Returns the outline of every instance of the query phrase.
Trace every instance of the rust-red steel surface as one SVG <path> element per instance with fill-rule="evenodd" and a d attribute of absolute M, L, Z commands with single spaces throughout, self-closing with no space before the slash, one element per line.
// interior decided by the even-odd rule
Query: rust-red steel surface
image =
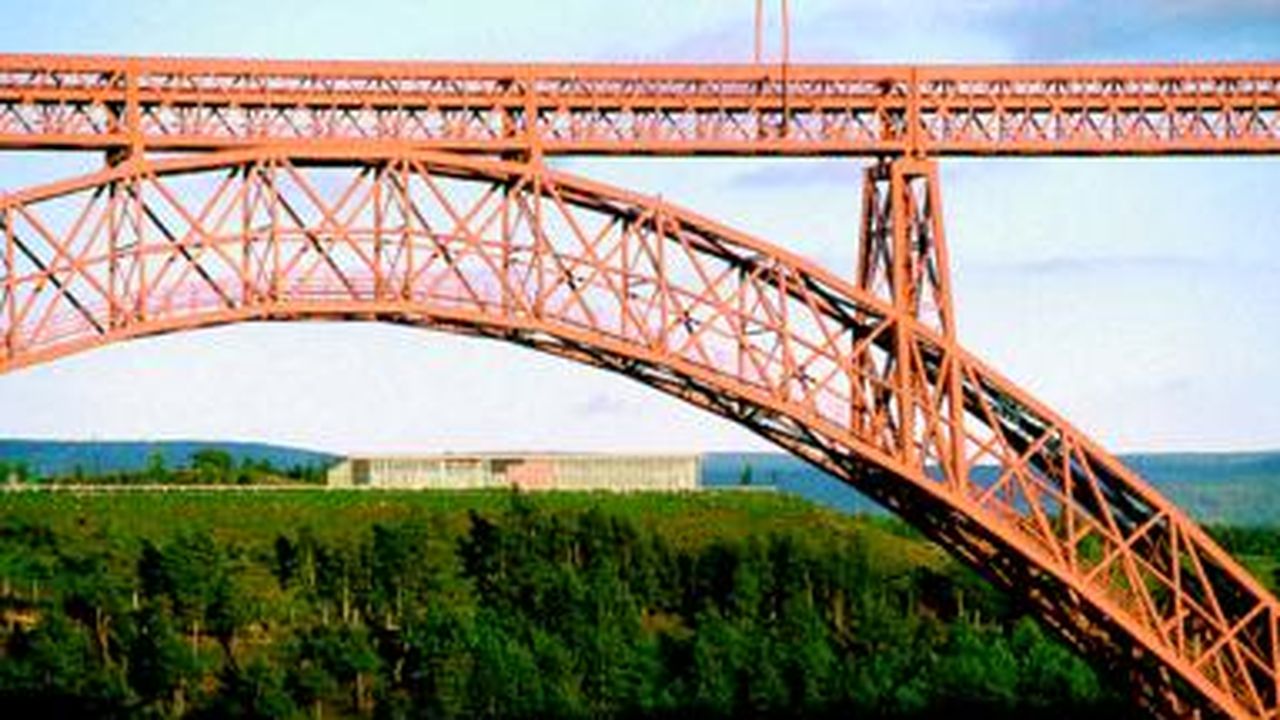
<path fill-rule="evenodd" d="M 958 66 L 787 65 L 686 65 L 528 64 L 272 61 L 0 55 L 0 147 L 207 150 L 285 141 L 314 143 L 393 142 L 453 151 L 680 155 L 684 154 L 863 155 L 921 152 L 933 155 L 1008 155 L 1280 152 L 1280 63 L 1156 65 Z"/>
<path fill-rule="evenodd" d="M 1280 152 L 1280 65 L 989 67 L 789 67 L 785 81 L 769 66 L 655 66 L 261 62 L 0 55 L 0 148 L 101 150 L 109 163 L 100 171 L 0 196 L 0 374 L 128 338 L 247 320 L 343 319 L 377 320 L 507 340 L 623 374 L 741 424 L 844 480 L 900 514 L 1031 607 L 1069 642 L 1110 668 L 1130 673 L 1139 700 L 1158 715 L 1280 719 L 1280 604 L 1193 522 L 1089 438 L 964 350 L 957 340 L 935 155 L 1266 153 Z M 653 198 L 551 171 L 541 161 L 548 153 L 873 155 L 866 173 L 858 271 L 849 282 L 800 257 Z"/>

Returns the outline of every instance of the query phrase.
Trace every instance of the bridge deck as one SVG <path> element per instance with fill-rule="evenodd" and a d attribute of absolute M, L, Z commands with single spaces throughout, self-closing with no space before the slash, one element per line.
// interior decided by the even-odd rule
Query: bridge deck
<path fill-rule="evenodd" d="M 518 64 L 236 60 L 45 55 L 0 55 L 0 149 L 214 150 L 272 143 L 408 143 L 416 147 L 487 153 L 690 155 L 894 155 L 915 152 L 936 155 L 1247 154 L 1280 152 L 1280 63 L 1056 65 L 1027 66 Z"/>

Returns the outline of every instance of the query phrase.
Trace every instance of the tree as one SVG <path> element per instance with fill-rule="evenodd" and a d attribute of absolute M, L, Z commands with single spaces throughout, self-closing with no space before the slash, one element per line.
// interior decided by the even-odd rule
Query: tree
<path fill-rule="evenodd" d="M 951 627 L 949 640 L 936 670 L 935 686 L 949 705 L 969 707 L 980 707 L 990 711 L 1003 712 L 1012 708 L 1018 696 L 1018 664 L 1003 637 L 995 633 L 982 631 L 961 619 Z"/>
<path fill-rule="evenodd" d="M 261 657 L 256 657 L 243 667 L 227 665 L 220 676 L 221 686 L 212 705 L 212 714 L 216 717 L 258 719 L 264 720 L 295 717 L 297 709 L 285 687 L 285 674 L 283 669 Z"/>
<path fill-rule="evenodd" d="M 30 468 L 27 462 L 20 460 L 12 461 L 0 460 L 0 482 L 11 485 L 24 484 L 32 480 L 32 475 Z"/>
<path fill-rule="evenodd" d="M 1049 641 L 1036 622 L 1028 618 L 1021 618 L 1015 626 L 1010 641 L 1012 651 L 1019 660 L 1020 666 L 1018 695 L 1022 702 L 1034 708 L 1050 708 L 1060 710 L 1066 708 L 1082 708 L 1100 701 L 1102 693 L 1097 677 L 1082 661 L 1060 644 Z"/>
<path fill-rule="evenodd" d="M 313 717 L 319 720 L 324 716 L 324 702 L 339 691 L 338 683 L 322 664 L 314 659 L 306 656 L 295 658 L 290 662 L 286 684 L 291 695 L 302 704 L 311 707 Z"/>
<path fill-rule="evenodd" d="M 161 603 L 147 602 L 142 605 L 136 615 L 131 639 L 128 645 L 128 678 L 131 688 L 141 697 L 144 704 L 156 706 L 161 714 L 182 715 L 186 704 L 186 686 L 195 669 L 173 626 L 171 618 Z"/>
<path fill-rule="evenodd" d="M 144 539 L 137 563 L 137 574 L 139 585 L 143 594 L 149 598 L 157 598 L 169 596 L 172 592 L 171 583 L 163 551 L 155 545 L 148 539 Z"/>
<path fill-rule="evenodd" d="M 222 573 L 211 586 L 206 609 L 207 624 L 210 634 L 218 640 L 228 658 L 234 658 L 236 641 L 239 631 L 253 615 L 251 606 L 253 602 L 247 593 L 241 588 L 234 575 L 230 573 Z"/>
<path fill-rule="evenodd" d="M 118 673 L 107 671 L 97 659 L 90 633 L 60 612 L 55 610 L 47 614 L 32 630 L 19 630 L 9 638 L 4 649 L 4 662 L 0 662 L 0 700 L 6 708 L 21 708 L 22 714 L 34 717 L 99 717 L 123 715 L 127 698 Z"/>
<path fill-rule="evenodd" d="M 301 553 L 299 545 L 290 540 L 288 536 L 282 534 L 277 536 L 274 545 L 274 561 L 273 572 L 281 589 L 288 589 L 299 575 L 301 564 Z"/>
<path fill-rule="evenodd" d="M 489 613 L 481 613 L 469 641 L 469 650 L 473 665 L 468 678 L 469 714 L 476 717 L 512 717 L 529 714 L 536 716 L 543 703 L 537 665 L 528 649 L 504 632 L 499 621 Z"/>
<path fill-rule="evenodd" d="M 318 543 L 315 547 L 316 586 L 322 600 L 335 603 L 340 609 L 340 618 L 343 623 L 351 623 L 355 618 L 354 612 L 359 606 L 358 602 L 368 589 L 369 568 L 360 548 L 345 544 L 326 546 Z"/>
<path fill-rule="evenodd" d="M 231 482 L 234 463 L 232 457 L 228 452 L 212 448 L 205 448 L 196 451 L 192 456 L 192 467 L 195 473 L 197 482 L 208 484 L 222 484 Z"/>
<path fill-rule="evenodd" d="M 413 569 L 415 565 L 414 534 L 408 526 L 391 527 L 376 523 L 373 528 L 372 551 L 372 573 L 374 600 L 381 610 L 389 625 L 403 614 L 405 597 L 413 578 Z"/>
<path fill-rule="evenodd" d="M 366 628 L 345 626 L 319 626 L 312 628 L 305 637 L 299 654 L 301 658 L 308 660 L 333 678 L 350 688 L 352 707 L 358 712 L 365 712 L 370 702 L 374 681 L 379 665 L 379 658 L 374 648 L 373 640 Z"/>
<path fill-rule="evenodd" d="M 469 619 L 459 612 L 457 608 L 438 607 L 429 609 L 422 624 L 414 626 L 408 633 L 409 651 L 405 660 L 405 685 L 412 703 L 424 716 L 450 718 L 467 716 L 468 689 L 473 663 L 471 652 L 473 629 Z"/>
<path fill-rule="evenodd" d="M 696 623 L 696 633 L 692 648 L 692 665 L 686 681 L 691 687 L 689 700 L 697 713 L 724 717 L 729 716 L 736 708 L 740 669 L 744 666 L 745 650 L 744 639 L 739 629 L 713 608 L 699 614 Z"/>
<path fill-rule="evenodd" d="M 115 571 L 113 559 L 105 548 L 61 556 L 58 576 L 58 589 L 64 609 L 68 615 L 90 629 L 98 658 L 103 665 L 109 667 L 114 664 L 112 636 L 112 623 L 125 612 L 125 578 Z"/>
<path fill-rule="evenodd" d="M 238 469 L 234 473 L 235 477 L 234 480 L 237 485 L 245 485 L 252 484 L 259 481 L 268 474 L 264 471 L 251 458 L 246 456 L 241 459 Z"/>
<path fill-rule="evenodd" d="M 175 616 L 188 628 L 192 654 L 199 652 L 202 622 L 207 627 L 206 615 L 210 606 L 215 600 L 215 591 L 225 582 L 228 569 L 224 551 L 206 531 L 180 533 L 163 549 L 145 540 L 137 566 L 139 583 L 145 596 L 152 598 L 163 598 L 169 601 Z"/>
<path fill-rule="evenodd" d="M 504 533 L 501 527 L 474 510 L 468 510 L 468 516 L 470 524 L 468 533 L 459 541 L 458 553 L 462 562 L 464 574 L 475 583 L 475 589 L 478 595 L 483 598 L 494 597 L 503 592 L 506 585 L 503 552 Z"/>
<path fill-rule="evenodd" d="M 158 485 L 167 483 L 171 480 L 166 464 L 164 454 L 158 450 L 153 450 L 147 457 L 144 473 L 143 472 L 145 482 L 149 484 Z"/>

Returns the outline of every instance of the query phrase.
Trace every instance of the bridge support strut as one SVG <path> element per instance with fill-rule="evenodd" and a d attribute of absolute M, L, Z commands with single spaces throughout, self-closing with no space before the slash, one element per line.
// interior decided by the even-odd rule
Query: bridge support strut
<path fill-rule="evenodd" d="M 896 423 L 901 445 L 912 460 L 937 469 L 953 487 L 959 488 L 967 474 L 964 437 L 959 431 L 964 413 L 963 376 L 956 355 L 956 327 L 936 161 L 920 157 L 883 158 L 865 170 L 862 216 L 856 282 L 858 288 L 890 303 L 903 317 L 916 319 L 940 334 L 945 341 L 939 370 L 930 382 L 906 332 L 898 332 L 890 380 L 899 390 Z M 916 447 L 917 424 L 940 414 L 947 417 L 944 451 Z"/>
<path fill-rule="evenodd" d="M 937 165 L 932 159 L 904 158 L 882 159 L 866 169 L 863 192 L 863 215 L 857 272 L 857 286 L 890 302 L 899 309 L 948 336 L 954 336 L 955 330 L 947 251 L 943 227 Z"/>

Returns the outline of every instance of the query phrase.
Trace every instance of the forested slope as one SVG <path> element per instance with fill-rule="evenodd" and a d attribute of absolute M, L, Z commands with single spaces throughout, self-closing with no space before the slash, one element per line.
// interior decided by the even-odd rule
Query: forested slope
<path fill-rule="evenodd" d="M 848 517 L 775 493 L 712 492 L 684 495 L 517 495 L 502 493 L 299 493 L 176 493 L 109 495 L 16 493 L 0 498 L 0 563 L 5 627 L 0 662 L 0 707 L 51 716 L 171 717 L 522 717 L 935 716 L 969 709 L 1000 717 L 1034 713 L 1127 717 L 1133 711 L 1086 666 L 974 577 L 894 520 Z"/>

